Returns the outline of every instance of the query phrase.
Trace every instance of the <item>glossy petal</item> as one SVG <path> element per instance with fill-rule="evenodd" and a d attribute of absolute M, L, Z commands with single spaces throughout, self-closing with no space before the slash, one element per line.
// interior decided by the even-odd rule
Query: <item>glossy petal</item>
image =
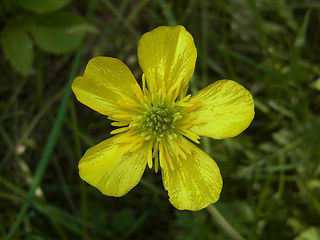
<path fill-rule="evenodd" d="M 220 80 L 199 91 L 199 92 L 190 98 L 189 102 L 193 104 L 200 104 L 200 107 L 196 110 L 193 113 L 197 121 L 202 122 L 193 126 L 190 130 L 201 136 L 206 136 L 217 139 L 233 137 L 239 134 L 249 126 L 254 116 L 254 105 L 252 97 L 249 91 L 236 82 L 229 80 Z"/>
<path fill-rule="evenodd" d="M 187 159 L 180 158 L 173 162 L 174 170 L 170 168 L 161 168 L 164 187 L 168 192 L 172 205 L 181 210 L 185 209 L 194 211 L 199 210 L 217 201 L 219 198 L 222 187 L 222 180 L 219 169 L 215 161 L 204 152 L 187 140 L 182 140 L 186 147 L 190 150 L 191 154 L 187 155 Z"/>
<path fill-rule="evenodd" d="M 161 88 L 162 84 L 166 84 L 166 89 L 181 87 L 183 88 L 188 82 L 193 74 L 196 61 L 197 53 L 193 38 L 186 30 L 183 26 L 171 27 L 161 26 L 143 35 L 140 40 L 138 46 L 138 55 L 139 63 L 145 75 L 148 86 L 151 92 L 156 92 Z"/>
<path fill-rule="evenodd" d="M 134 144 L 121 144 L 114 142 L 120 138 L 127 138 L 126 133 L 124 133 L 108 139 L 89 149 L 82 158 L 79 163 L 79 174 L 82 179 L 93 186 L 99 189 L 104 195 L 119 197 L 124 195 L 134 187 L 137 185 L 141 178 L 145 169 L 147 162 L 147 155 L 148 151 L 146 150 L 147 146 L 143 146 L 134 151 L 130 152 L 130 148 L 132 148 Z"/>
<path fill-rule="evenodd" d="M 76 78 L 72 85 L 72 89 L 79 101 L 96 111 L 102 114 L 109 116 L 116 114 L 120 114 L 126 111 L 122 109 L 118 102 L 120 100 L 127 102 L 127 100 L 138 101 L 135 92 L 142 94 L 142 92 L 132 73 L 124 63 L 117 59 L 108 57 L 95 57 L 89 61 L 86 67 L 84 75 Z"/>

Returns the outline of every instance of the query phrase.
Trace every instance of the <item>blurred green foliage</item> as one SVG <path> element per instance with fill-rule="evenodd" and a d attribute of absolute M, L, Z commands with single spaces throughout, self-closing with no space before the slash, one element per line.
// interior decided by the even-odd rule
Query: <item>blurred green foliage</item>
<path fill-rule="evenodd" d="M 28 76 L 32 73 L 33 69 L 34 54 L 33 43 L 46 52 L 56 54 L 64 54 L 76 49 L 83 39 L 85 32 L 92 31 L 93 27 L 88 24 L 85 19 L 77 15 L 65 12 L 55 12 L 68 4 L 71 0 L 12 0 L 7 0 L 2 3 L 2 15 L 5 21 L 3 30 L 1 34 L 1 41 L 2 47 L 13 68 L 23 76 Z"/>
<path fill-rule="evenodd" d="M 84 17 L 91 1 L 15 0 L 0 1 L 0 17 L 2 50 L 0 54 L 0 90 L 1 94 L 0 111 L 1 160 L 0 165 L 0 236 L 8 237 L 11 230 L 15 239 L 216 239 L 277 239 L 315 240 L 320 239 L 320 80 L 320 2 L 315 0 L 216 0 L 142 0 L 98 0 L 89 20 Z M 255 98 L 256 116 L 250 127 L 242 134 L 234 138 L 222 140 L 203 139 L 201 147 L 216 160 L 221 169 L 224 183 L 221 199 L 213 206 L 198 212 L 178 211 L 171 206 L 161 182 L 161 175 L 147 169 L 140 184 L 122 198 L 113 198 L 105 196 L 78 178 L 77 163 L 86 149 L 108 137 L 112 128 L 109 120 L 82 105 L 68 95 L 71 77 L 82 73 L 89 58 L 100 55 L 116 57 L 124 61 L 130 67 L 137 79 L 141 80 L 141 71 L 137 63 L 136 48 L 139 37 L 158 26 L 181 24 L 193 35 L 198 51 L 196 71 L 190 84 L 190 91 L 194 92 L 219 79 L 233 79 L 249 89 Z M 35 192 L 34 198 L 25 198 L 32 187 Z M 15 232 L 12 227 L 20 217 L 21 223 Z M 23 204 L 28 212 L 18 216 Z M 70 52 L 77 49 L 76 59 Z M 75 75 L 70 68 L 79 70 Z"/>

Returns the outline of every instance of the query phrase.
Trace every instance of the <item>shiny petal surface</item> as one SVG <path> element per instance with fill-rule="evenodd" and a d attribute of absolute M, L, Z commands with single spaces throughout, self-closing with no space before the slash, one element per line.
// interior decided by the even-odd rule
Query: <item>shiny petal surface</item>
<path fill-rule="evenodd" d="M 180 158 L 173 162 L 174 170 L 170 168 L 161 168 L 164 187 L 168 191 L 169 199 L 173 206 L 180 210 L 191 210 L 195 211 L 204 208 L 210 204 L 216 202 L 219 198 L 222 187 L 222 180 L 219 169 L 215 161 L 204 152 L 187 140 L 183 139 L 183 144 L 189 149 L 191 153 L 187 155 L 187 159 Z"/>
<path fill-rule="evenodd" d="M 196 104 L 200 104 L 200 107 L 193 112 L 196 119 L 200 123 L 193 126 L 190 130 L 201 136 L 207 136 L 216 139 L 221 139 L 236 136 L 246 129 L 250 124 L 254 116 L 254 105 L 252 96 L 249 91 L 239 84 L 230 80 L 220 80 L 199 91 L 199 92 L 190 98 L 189 103 Z"/>
<path fill-rule="evenodd" d="M 120 138 L 127 138 L 126 133 L 124 133 L 108 139 L 89 149 L 82 158 L 79 163 L 79 174 L 82 179 L 93 186 L 99 189 L 104 195 L 119 197 L 124 195 L 137 185 L 141 178 L 145 169 L 147 162 L 147 146 L 143 146 L 132 152 L 129 151 L 133 146 L 133 144 L 121 144 L 114 142 Z"/>
<path fill-rule="evenodd" d="M 182 87 L 183 88 L 189 81 L 194 71 L 196 61 L 197 53 L 193 38 L 189 32 L 182 26 L 173 27 L 161 26 L 143 35 L 140 40 L 138 46 L 138 55 L 139 63 L 145 75 L 147 83 L 151 92 L 157 92 L 165 83 L 165 89 L 172 90 Z"/>
<path fill-rule="evenodd" d="M 79 101 L 96 111 L 102 114 L 109 116 L 116 114 L 120 114 L 127 111 L 119 105 L 118 100 L 126 102 L 129 100 L 138 102 L 137 97 L 135 93 L 140 93 L 142 96 L 142 92 L 139 86 L 131 72 L 123 62 L 117 59 L 108 57 L 95 57 L 89 61 L 86 67 L 84 75 L 76 78 L 72 85 L 72 89 Z"/>

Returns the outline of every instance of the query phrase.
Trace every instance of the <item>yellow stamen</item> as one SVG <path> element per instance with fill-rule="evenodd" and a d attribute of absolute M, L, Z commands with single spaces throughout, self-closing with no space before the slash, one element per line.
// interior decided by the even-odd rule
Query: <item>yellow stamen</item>
<path fill-rule="evenodd" d="M 190 149 L 186 146 L 185 145 L 181 140 L 180 138 L 177 142 L 176 142 L 178 147 L 184 152 L 188 155 L 192 154 L 191 153 Z"/>
<path fill-rule="evenodd" d="M 131 121 L 132 119 L 132 114 L 129 113 L 125 114 L 127 113 L 123 113 L 119 114 L 115 114 L 108 118 L 112 120 L 121 122 L 122 121 Z"/>
<path fill-rule="evenodd" d="M 139 100 L 143 98 L 143 96 L 144 96 L 142 91 L 141 90 L 139 86 L 137 88 L 136 84 L 133 84 L 132 86 L 133 92 L 134 92 L 136 96 Z"/>
<path fill-rule="evenodd" d="M 152 144 L 150 141 L 148 148 L 148 152 L 147 157 L 148 167 L 151 169 L 153 165 L 153 161 L 151 160 L 153 160 L 152 155 Z"/>
<path fill-rule="evenodd" d="M 123 128 L 119 128 L 112 131 L 111 132 L 110 134 L 115 134 L 127 131 L 129 128 L 130 127 L 121 127 Z"/>
<path fill-rule="evenodd" d="M 193 104 L 192 103 L 184 102 L 178 102 L 174 105 L 182 107 L 193 107 Z"/>
<path fill-rule="evenodd" d="M 118 104 L 122 107 L 129 110 L 136 110 L 140 105 L 138 103 L 130 101 L 118 100 Z"/>
<path fill-rule="evenodd" d="M 159 93 L 156 93 L 152 95 L 152 104 L 155 105 L 159 105 L 160 101 L 160 97 Z"/>
<path fill-rule="evenodd" d="M 160 94 L 161 95 L 165 94 L 166 92 L 166 82 L 164 81 L 163 80 L 161 86 L 158 91 Z"/>
<path fill-rule="evenodd" d="M 186 159 L 186 155 L 184 151 L 181 148 L 179 144 L 179 140 L 175 141 L 168 141 L 169 145 L 168 147 L 170 148 L 170 152 L 175 153 L 176 151 L 176 159 L 177 157 L 178 159 L 179 155 L 182 156 L 182 158 Z"/>
<path fill-rule="evenodd" d="M 180 130 L 182 135 L 183 135 L 187 137 L 191 140 L 199 144 L 200 142 L 197 140 L 201 138 L 200 137 L 191 131 L 189 130 L 181 129 L 183 130 Z"/>
<path fill-rule="evenodd" d="M 134 104 L 138 105 L 138 101 L 137 101 L 133 98 L 125 95 L 121 95 L 121 98 L 122 102 Z"/>
<path fill-rule="evenodd" d="M 136 133 L 131 131 L 130 129 L 126 134 L 126 137 L 125 138 L 123 137 L 118 138 L 113 141 L 116 143 L 121 143 L 128 144 L 132 143 L 133 144 L 137 144 L 144 141 L 144 138 L 138 137 Z"/>
<path fill-rule="evenodd" d="M 143 146 L 144 142 L 142 141 L 140 142 L 138 142 L 132 146 L 129 150 L 131 152 L 133 152 L 137 150 L 141 147 Z"/>
<path fill-rule="evenodd" d="M 187 105 L 186 101 L 189 100 L 190 96 L 191 98 L 191 94 L 190 94 L 186 96 L 181 99 L 174 104 L 177 106 L 193 106 L 193 104 L 189 103 Z"/>
<path fill-rule="evenodd" d="M 164 159 L 168 164 L 166 165 L 169 165 L 172 171 L 173 169 L 174 171 L 173 159 L 172 160 L 173 155 L 171 155 L 168 151 L 168 147 L 164 144 L 163 148 L 164 154 L 165 159 Z M 174 154 L 174 151 L 171 153 Z"/>
<path fill-rule="evenodd" d="M 181 129 L 190 129 L 194 124 L 186 122 L 187 123 L 180 124 L 179 127 Z"/>
<path fill-rule="evenodd" d="M 189 85 L 188 83 L 184 83 L 186 84 L 182 87 L 181 88 L 179 95 L 179 96 L 181 100 L 184 96 L 186 96 Z"/>
<path fill-rule="evenodd" d="M 154 147 L 152 157 L 155 158 L 155 157 L 158 153 L 159 147 L 159 143 L 160 142 L 156 141 Z"/>
<path fill-rule="evenodd" d="M 178 155 L 180 155 L 183 159 L 187 159 L 187 157 L 184 151 L 181 149 L 179 145 L 178 144 L 176 150 L 178 151 Z"/>
<path fill-rule="evenodd" d="M 159 156 L 158 152 L 157 152 L 154 158 L 154 162 L 155 172 L 157 173 L 159 169 Z"/>
<path fill-rule="evenodd" d="M 160 167 L 166 169 L 168 169 L 167 162 L 166 164 L 165 158 L 165 154 L 164 150 L 163 141 L 160 141 L 159 144 L 159 153 L 160 157 L 159 155 L 160 160 L 159 158 L 160 162 Z"/>
<path fill-rule="evenodd" d="M 111 125 L 114 126 L 120 127 L 128 125 L 130 122 L 124 122 L 126 121 L 122 122 L 121 121 L 117 122 L 112 122 Z"/>
<path fill-rule="evenodd" d="M 143 74 L 142 77 L 142 90 L 144 94 L 146 90 L 146 83 L 145 74 Z"/>

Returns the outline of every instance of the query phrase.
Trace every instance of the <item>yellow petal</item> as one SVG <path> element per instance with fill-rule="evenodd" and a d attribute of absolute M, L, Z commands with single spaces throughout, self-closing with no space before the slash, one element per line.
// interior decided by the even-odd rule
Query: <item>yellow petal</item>
<path fill-rule="evenodd" d="M 104 195 L 119 197 L 124 195 L 134 187 L 137 185 L 141 178 L 145 169 L 147 162 L 147 158 L 148 150 L 147 152 L 148 143 L 136 150 L 131 152 L 130 148 L 134 148 L 135 144 L 124 144 L 114 143 L 121 138 L 127 138 L 126 133 L 124 133 L 108 139 L 89 149 L 82 158 L 79 163 L 79 174 L 82 179 L 93 186 L 99 189 Z"/>
<path fill-rule="evenodd" d="M 193 38 L 189 32 L 182 26 L 173 27 L 161 26 L 143 35 L 140 40 L 138 46 L 138 55 L 139 63 L 145 75 L 148 86 L 152 93 L 157 92 L 161 89 L 164 83 L 165 91 L 167 92 L 182 88 L 187 85 L 194 71 L 197 53 Z"/>
<path fill-rule="evenodd" d="M 204 208 L 210 204 L 216 202 L 219 198 L 222 187 L 222 180 L 218 166 L 212 158 L 186 139 L 181 139 L 182 143 L 189 149 L 191 153 L 187 155 L 187 159 L 180 158 L 173 161 L 174 168 L 161 168 L 164 187 L 168 192 L 170 198 L 169 200 L 175 208 L 182 210 L 191 210 L 195 211 Z"/>
<path fill-rule="evenodd" d="M 219 139 L 236 136 L 246 129 L 252 121 L 254 116 L 254 105 L 252 97 L 249 91 L 239 84 L 230 80 L 220 80 L 199 91 L 199 92 L 190 98 L 189 103 L 196 104 L 200 104 L 199 108 L 193 112 L 195 119 L 199 124 L 194 125 L 190 130 L 201 136 L 207 136 L 212 138 Z"/>
<path fill-rule="evenodd" d="M 124 63 L 117 59 L 108 57 L 95 57 L 89 61 L 86 67 L 84 75 L 76 78 L 72 85 L 72 89 L 79 101 L 96 111 L 107 116 L 126 114 L 128 110 L 123 108 L 123 104 L 119 104 L 119 102 L 134 102 L 138 102 L 137 97 L 140 93 L 142 97 L 142 92 L 132 73 Z"/>

